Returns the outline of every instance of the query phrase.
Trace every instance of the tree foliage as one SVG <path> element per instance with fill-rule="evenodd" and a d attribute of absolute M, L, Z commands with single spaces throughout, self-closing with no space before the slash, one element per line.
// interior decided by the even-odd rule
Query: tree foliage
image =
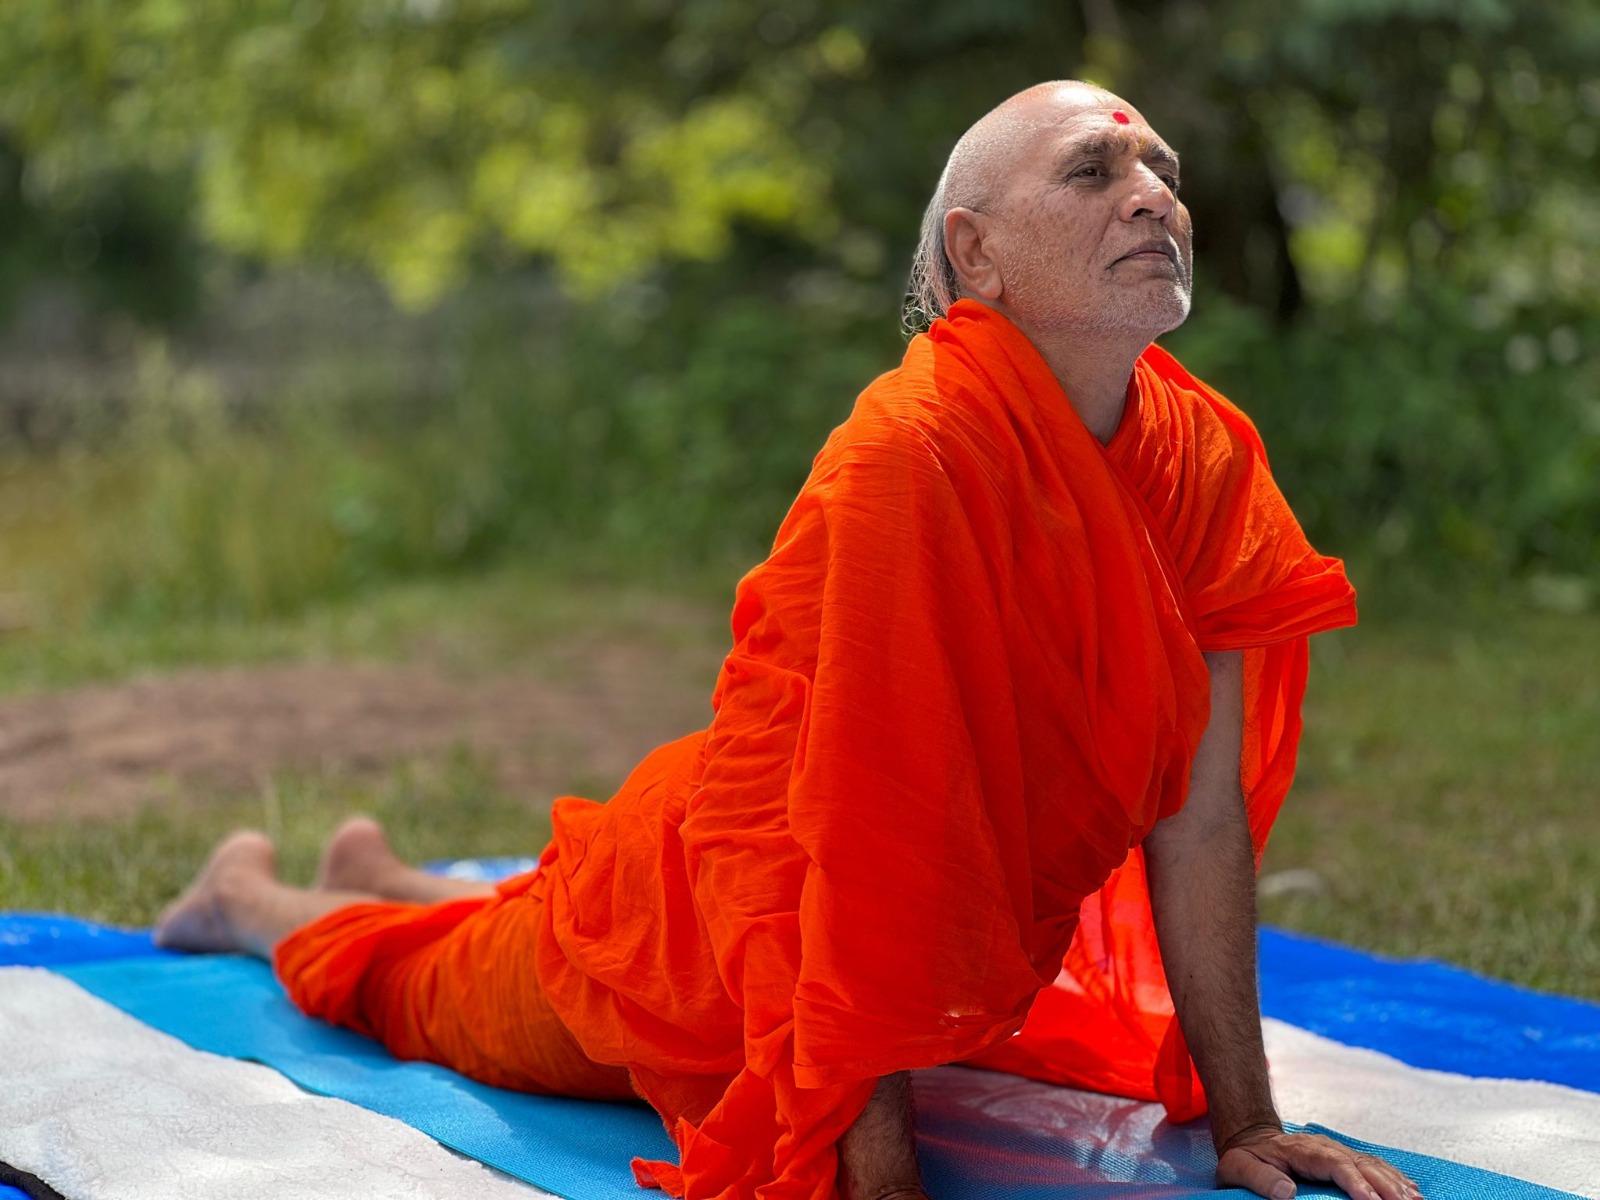
<path fill-rule="evenodd" d="M 1359 542 L 1381 561 L 1421 561 L 1487 576 L 1591 573 L 1600 556 L 1600 209 L 1591 198 L 1600 144 L 1600 15 L 1593 0 L 1561 5 L 1500 0 L 1082 0 L 1075 6 L 1039 0 L 799 0 L 782 6 L 710 0 L 244 0 L 219 7 L 172 0 L 8 0 L 0 12 L 0 304 L 40 275 L 76 278 L 104 304 L 159 327 L 193 306 L 206 264 L 352 265 L 379 277 L 400 304 L 421 310 L 471 293 L 475 280 L 550 272 L 575 302 L 508 309 L 458 344 L 460 390 L 438 405 L 443 450 L 351 472 L 329 451 L 326 486 L 293 485 L 324 520 L 333 575 L 460 564 L 564 531 L 627 547 L 757 545 L 777 520 L 820 437 L 895 350 L 895 313 L 920 215 L 951 145 L 981 112 L 1027 84 L 1055 77 L 1089 77 L 1135 103 L 1184 157 L 1183 193 L 1196 219 L 1197 313 L 1171 344 L 1258 419 L 1292 503 L 1335 552 Z M 219 559 L 209 532 L 169 558 L 172 597 Z M 209 518 L 235 469 L 184 476 L 181 508 Z M 162 503 L 151 529 L 185 528 Z"/>
<path fill-rule="evenodd" d="M 25 193 L 35 204 L 68 206 L 128 169 L 193 176 L 197 227 L 216 246 L 273 261 L 336 258 L 368 265 L 408 304 L 429 304 L 486 262 L 530 256 L 552 262 L 576 291 L 591 295 L 666 260 L 718 260 L 736 253 L 741 229 L 782 237 L 797 254 L 867 278 L 892 273 L 949 144 L 986 106 L 1033 80 L 1081 73 L 1137 102 L 1185 155 L 1203 262 L 1230 295 L 1289 317 L 1311 297 L 1399 296 L 1420 280 L 1446 277 L 1500 305 L 1595 302 L 1595 280 L 1582 264 L 1600 242 L 1600 218 L 1584 198 L 1600 137 L 1600 24 L 1592 5 L 1516 5 L 1507 0 L 1297 0 L 1290 4 L 1086 0 L 1076 9 L 1038 0 L 759 4 L 650 0 L 594 5 L 568 0 L 253 0 L 221 7 L 170 0 L 10 0 L 0 12 L 0 129 L 25 158 Z"/>
<path fill-rule="evenodd" d="M 826 30 L 787 49 L 759 85 L 663 94 L 662 71 L 637 69 L 673 31 L 670 10 L 643 4 L 613 15 L 583 4 L 530 7 L 501 0 L 425 3 L 379 0 L 322 4 L 248 3 L 219 7 L 160 0 L 63 6 L 44 0 L 21 0 L 0 10 L 0 120 L 27 154 L 30 191 L 66 201 L 107 172 L 132 166 L 194 174 L 199 228 L 222 248 L 281 262 L 330 255 L 371 266 L 408 304 L 428 304 L 461 280 L 481 253 L 546 255 L 579 291 L 592 291 L 664 258 L 712 259 L 728 253 L 734 224 L 747 221 L 815 239 L 828 233 L 827 172 L 789 133 L 815 86 L 859 63 L 858 47 L 846 30 Z M 650 47 L 637 62 L 621 50 L 629 44 Z"/>

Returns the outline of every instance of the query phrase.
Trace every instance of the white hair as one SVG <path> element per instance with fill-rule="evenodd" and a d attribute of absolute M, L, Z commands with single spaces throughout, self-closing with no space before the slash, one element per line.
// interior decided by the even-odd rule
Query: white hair
<path fill-rule="evenodd" d="M 944 218 L 952 206 L 946 198 L 950 170 L 948 162 L 922 218 L 919 240 L 914 253 L 902 311 L 902 328 L 908 337 L 927 329 L 937 319 L 945 315 L 960 293 L 960 284 L 954 267 L 945 251 Z"/>

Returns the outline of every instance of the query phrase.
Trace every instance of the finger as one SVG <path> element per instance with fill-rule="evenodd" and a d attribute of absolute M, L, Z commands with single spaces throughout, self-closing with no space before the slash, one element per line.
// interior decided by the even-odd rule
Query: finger
<path fill-rule="evenodd" d="M 1391 1200 L 1382 1196 L 1368 1181 L 1360 1166 L 1352 1158 L 1346 1158 L 1334 1166 L 1330 1176 L 1333 1182 L 1345 1190 L 1352 1200 Z"/>
<path fill-rule="evenodd" d="M 1356 1162 L 1363 1174 L 1383 1200 L 1418 1200 L 1420 1193 L 1413 1182 L 1395 1167 L 1378 1157 L 1365 1155 L 1357 1158 Z"/>
<path fill-rule="evenodd" d="M 1245 1147 L 1237 1147 L 1224 1154 L 1218 1164 L 1217 1179 L 1219 1186 L 1241 1186 L 1271 1200 L 1288 1200 L 1295 1195 L 1296 1188 L 1289 1176 Z"/>
<path fill-rule="evenodd" d="M 1280 1166 L 1310 1178 L 1330 1180 L 1358 1200 L 1422 1200 L 1421 1192 L 1414 1182 L 1382 1159 L 1370 1154 L 1356 1154 L 1347 1146 L 1330 1138 L 1317 1136 L 1300 1141 L 1294 1154 L 1281 1155 L 1277 1160 Z"/>
<path fill-rule="evenodd" d="M 1383 1159 L 1371 1154 L 1352 1154 L 1347 1148 L 1336 1152 L 1340 1161 L 1346 1162 L 1355 1167 L 1368 1187 L 1382 1200 L 1417 1200 L 1418 1193 L 1409 1179 Z"/>

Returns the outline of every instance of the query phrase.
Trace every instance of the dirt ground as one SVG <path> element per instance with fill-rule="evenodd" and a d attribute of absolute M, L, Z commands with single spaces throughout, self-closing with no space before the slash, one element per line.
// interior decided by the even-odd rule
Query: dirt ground
<path fill-rule="evenodd" d="M 262 788 L 273 772 L 287 768 L 358 775 L 384 771 L 397 762 L 444 755 L 463 745 L 486 759 L 505 788 L 537 798 L 559 794 L 572 779 L 596 780 L 603 800 L 649 748 L 707 724 L 716 663 L 689 676 L 646 648 L 620 644 L 584 647 L 553 670 L 464 679 L 433 666 L 362 663 L 307 663 L 188 671 L 0 700 L 0 816 L 22 821 L 115 816 L 152 800 L 185 803 Z"/>

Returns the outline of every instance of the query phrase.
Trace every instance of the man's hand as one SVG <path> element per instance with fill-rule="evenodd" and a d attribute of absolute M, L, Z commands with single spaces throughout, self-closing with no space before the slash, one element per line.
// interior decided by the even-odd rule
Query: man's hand
<path fill-rule="evenodd" d="M 1229 1139 L 1218 1158 L 1216 1177 L 1218 1187 L 1242 1187 L 1274 1200 L 1288 1200 L 1296 1191 L 1290 1175 L 1335 1183 L 1355 1200 L 1420 1200 L 1421 1194 L 1415 1183 L 1397 1169 L 1375 1156 L 1358 1153 L 1341 1143 L 1321 1135 L 1284 1132 L 1274 1127 L 1245 1130 Z"/>

